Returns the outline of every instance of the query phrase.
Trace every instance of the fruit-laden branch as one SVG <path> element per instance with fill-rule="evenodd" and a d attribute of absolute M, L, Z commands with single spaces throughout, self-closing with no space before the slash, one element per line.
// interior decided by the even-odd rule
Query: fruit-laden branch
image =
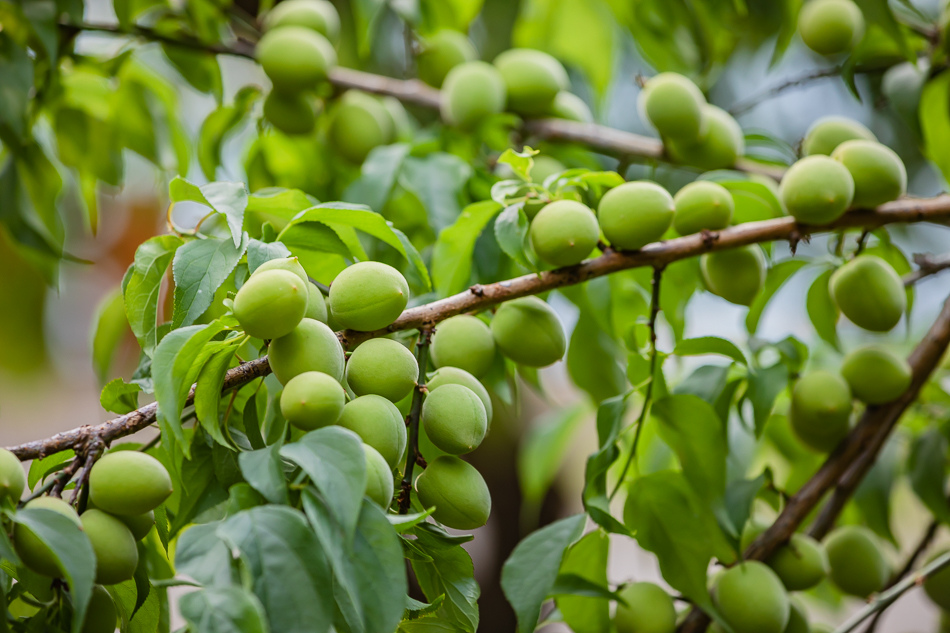
<path fill-rule="evenodd" d="M 809 533 L 819 540 L 828 531 L 854 488 L 873 463 L 881 447 L 903 413 L 916 399 L 920 390 L 938 365 L 950 342 L 950 297 L 945 302 L 940 314 L 927 333 L 908 358 L 913 374 L 912 384 L 899 399 L 887 404 L 867 407 L 859 422 L 846 438 L 840 443 L 818 470 L 787 503 L 775 522 L 750 545 L 743 555 L 746 560 L 764 560 L 790 538 L 832 487 L 838 486 Z M 708 616 L 698 609 L 694 609 L 681 624 L 680 633 L 696 633 L 705 629 L 709 622 Z M 841 482 L 847 482 L 844 489 Z"/>

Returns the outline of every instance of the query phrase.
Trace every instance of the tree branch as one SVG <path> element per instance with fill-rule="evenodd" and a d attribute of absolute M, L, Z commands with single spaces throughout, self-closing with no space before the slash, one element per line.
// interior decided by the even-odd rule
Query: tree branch
<path fill-rule="evenodd" d="M 418 446 L 420 417 L 422 406 L 426 392 L 426 375 L 428 368 L 428 352 L 433 332 L 432 327 L 421 330 L 417 346 L 416 356 L 419 369 L 417 384 L 414 389 L 410 412 L 406 422 L 409 430 L 407 456 L 398 502 L 400 515 L 407 513 L 410 507 L 411 499 L 412 478 L 414 467 L 421 457 Z"/>
<path fill-rule="evenodd" d="M 925 278 L 936 274 L 946 269 L 950 268 L 950 253 L 939 256 L 935 256 L 924 254 L 915 254 L 913 258 L 914 263 L 918 265 L 919 269 L 904 276 L 903 281 L 905 286 L 910 286 Z"/>

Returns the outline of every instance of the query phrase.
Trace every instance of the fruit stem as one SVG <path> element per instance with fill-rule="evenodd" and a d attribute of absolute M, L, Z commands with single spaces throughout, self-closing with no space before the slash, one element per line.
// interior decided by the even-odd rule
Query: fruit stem
<path fill-rule="evenodd" d="M 409 430 L 409 443 L 405 468 L 398 500 L 400 514 L 406 514 L 410 507 L 413 469 L 415 465 L 421 458 L 418 447 L 419 429 L 419 423 L 422 405 L 426 392 L 426 377 L 428 361 L 428 352 L 432 337 L 433 327 L 422 328 L 416 347 L 416 355 L 419 371 L 417 382 L 413 394 L 410 412 L 406 420 L 406 424 Z"/>

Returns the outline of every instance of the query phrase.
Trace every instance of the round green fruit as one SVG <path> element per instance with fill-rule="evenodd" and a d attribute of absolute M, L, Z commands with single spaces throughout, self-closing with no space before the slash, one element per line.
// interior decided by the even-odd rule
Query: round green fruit
<path fill-rule="evenodd" d="M 596 247 L 599 237 L 599 229 L 597 220 L 592 210 L 582 203 L 570 200 L 558 200 L 543 207 L 531 222 L 529 233 L 532 246 L 537 254 L 544 262 L 558 267 L 578 264 L 586 258 Z"/>
<path fill-rule="evenodd" d="M 531 49 L 517 48 L 505 51 L 496 57 L 494 64 L 503 79 L 507 93 L 507 106 L 509 110 L 525 115 L 543 115 L 549 111 L 558 92 L 568 89 L 569 79 L 566 71 L 559 61 L 547 53 Z"/>
<path fill-rule="evenodd" d="M 436 506 L 432 516 L 438 521 L 448 527 L 461 530 L 475 529 L 485 524 L 489 517 L 491 509 L 491 498 L 487 485 L 480 474 L 474 467 L 457 457 L 451 456 L 441 456 L 429 463 L 425 470 L 416 478 L 415 487 L 420 503 L 427 508 Z"/>
<path fill-rule="evenodd" d="M 461 385 L 445 385 L 431 391 L 425 399 L 422 407 L 421 420 L 428 438 L 439 449 L 450 454 L 458 455 L 471 452 L 481 444 L 487 432 L 487 414 L 481 401 L 473 391 Z"/>
<path fill-rule="evenodd" d="M 546 303 L 537 297 L 532 296 L 518 299 L 504 303 L 497 311 L 491 322 L 491 330 L 498 349 L 506 356 L 517 363 L 534 367 L 543 367 L 554 363 L 562 358 L 566 350 L 566 339 L 563 328 L 554 310 Z"/>
<path fill-rule="evenodd" d="M 493 408 L 490 396 L 487 390 L 484 386 L 474 375 L 463 369 L 450 366 L 443 366 L 433 373 L 429 379 L 426 386 L 431 391 L 444 385 L 453 384 L 461 385 L 469 388 L 478 396 L 485 408 L 488 422 L 490 425 L 493 415 Z"/>
<path fill-rule="evenodd" d="M 705 113 L 706 100 L 700 89 L 688 77 L 672 72 L 665 72 L 650 78 L 638 96 L 638 107 L 641 117 L 647 119 L 657 130 L 662 137 L 691 144 L 700 139 L 708 130 L 709 123 Z"/>
<path fill-rule="evenodd" d="M 901 197 L 906 192 L 907 176 L 905 166 L 897 154 L 892 149 L 876 141 L 860 140 L 852 140 L 841 143 L 832 154 L 832 158 L 842 163 L 850 173 L 854 182 L 854 195 L 851 207 L 857 208 L 870 209 Z"/>
<path fill-rule="evenodd" d="M 115 604 L 111 596 L 105 588 L 100 585 L 94 585 L 81 630 L 81 633 L 113 633 L 117 627 L 117 612 Z"/>
<path fill-rule="evenodd" d="M 851 392 L 847 382 L 840 375 L 824 370 L 817 370 L 809 373 L 800 378 L 793 388 L 789 413 L 789 420 L 795 433 L 805 444 L 814 449 L 823 452 L 831 451 L 847 434 L 853 405 Z"/>
<path fill-rule="evenodd" d="M 348 359 L 345 373 L 347 385 L 358 395 L 376 394 L 396 403 L 409 393 L 415 385 L 419 374 L 418 364 L 413 354 L 406 347 L 394 340 L 383 338 L 376 338 L 367 341 L 358 346 Z"/>
<path fill-rule="evenodd" d="M 823 155 L 814 155 L 799 160 L 788 169 L 780 184 L 780 197 L 787 211 L 799 222 L 818 225 L 830 223 L 844 214 L 852 202 L 855 190 L 854 181 L 850 173 L 841 163 Z"/>
<path fill-rule="evenodd" d="M 255 269 L 253 275 L 256 275 L 271 270 L 282 270 L 290 272 L 296 275 L 303 283 L 309 283 L 309 276 L 299 261 L 297 257 L 287 257 L 285 258 L 277 258 L 266 261 Z"/>
<path fill-rule="evenodd" d="M 286 383 L 280 398 L 280 407 L 282 415 L 294 426 L 305 431 L 309 431 L 334 424 L 339 420 L 343 412 L 346 396 L 344 389 L 336 379 L 324 373 L 313 371 L 299 374 Z"/>
<path fill-rule="evenodd" d="M 267 13 L 264 23 L 265 32 L 279 27 L 288 26 L 306 27 L 321 34 L 333 42 L 338 38 L 340 30 L 340 20 L 339 15 L 332 3 L 326 0 L 283 0 Z"/>
<path fill-rule="evenodd" d="M 734 304 L 747 306 L 751 304 L 764 284 L 766 273 L 766 258 L 760 246 L 753 244 L 748 246 L 703 254 L 700 259 L 701 274 L 708 290 Z"/>
<path fill-rule="evenodd" d="M 680 235 L 687 235 L 705 230 L 719 230 L 727 227 L 731 221 L 735 206 L 732 196 L 725 187 L 710 181 L 695 181 L 681 188 L 674 197 L 675 211 L 673 226 Z"/>
<path fill-rule="evenodd" d="M 877 141 L 876 137 L 867 127 L 856 121 L 844 117 L 830 116 L 818 120 L 808 130 L 802 142 L 802 153 L 806 156 L 819 154 L 830 156 L 841 143 L 851 140 L 864 140 Z"/>
<path fill-rule="evenodd" d="M 906 293 L 901 279 L 892 267 L 881 258 L 870 255 L 859 255 L 835 271 L 829 281 L 830 294 L 838 307 L 845 316 L 855 324 L 870 331 L 885 332 L 893 328 L 899 321 L 906 307 Z"/>
<path fill-rule="evenodd" d="M 329 306 L 331 315 L 342 327 L 360 331 L 373 331 L 384 328 L 393 322 L 400 315 L 407 305 L 409 297 L 408 283 L 399 271 L 392 267 L 378 262 L 367 261 L 353 264 L 342 271 L 331 284 L 329 296 Z"/>
<path fill-rule="evenodd" d="M 274 339 L 287 335 L 297 327 L 306 312 L 308 303 L 308 291 L 304 282 L 296 275 L 285 270 L 269 270 L 251 276 L 238 291 L 233 302 L 234 314 L 244 331 L 251 336 L 262 339 Z"/>
<path fill-rule="evenodd" d="M 844 593 L 864 598 L 882 589 L 889 578 L 889 566 L 881 550 L 876 536 L 867 527 L 850 525 L 838 528 L 829 534 L 825 541 L 825 546 L 828 556 L 830 568 L 830 579 Z"/>
<path fill-rule="evenodd" d="M 13 538 L 16 552 L 26 567 L 41 575 L 51 577 L 59 577 L 63 575 L 62 569 L 51 549 L 28 528 L 18 523 L 14 525 Z M 78 515 L 68 503 L 59 498 L 42 496 L 27 503 L 23 508 L 51 510 L 65 516 L 79 528 L 83 526 Z"/>
<path fill-rule="evenodd" d="M 264 117 L 276 128 L 285 134 L 294 135 L 308 134 L 314 129 L 316 121 L 316 114 L 314 106 L 314 98 L 307 93 L 292 93 L 284 94 L 275 90 L 270 92 L 264 101 L 263 110 Z"/>
<path fill-rule="evenodd" d="M 788 596 L 778 576 L 764 564 L 755 560 L 740 563 L 722 573 L 717 580 L 714 591 L 714 600 L 722 616 L 736 633 L 783 633 L 789 619 L 790 607 Z"/>
<path fill-rule="evenodd" d="M 800 602 L 796 599 L 790 599 L 790 606 L 789 619 L 783 633 L 810 633 L 810 625 L 808 620 L 806 611 Z"/>
<path fill-rule="evenodd" d="M 566 170 L 564 164 L 551 156 L 543 155 L 533 157 L 533 165 L 530 172 L 530 175 L 533 182 L 542 183 L 550 176 L 561 173 Z M 536 212 L 528 217 L 533 217 L 538 213 Z"/>
<path fill-rule="evenodd" d="M 912 370 L 906 359 L 878 345 L 867 345 L 850 352 L 843 360 L 841 372 L 855 397 L 868 404 L 881 404 L 895 400 L 907 391 L 912 379 Z"/>
<path fill-rule="evenodd" d="M 20 499 L 26 487 L 26 476 L 19 460 L 13 453 L 5 449 L 0 448 L 0 505 L 10 502 L 16 504 Z"/>
<path fill-rule="evenodd" d="M 308 306 L 305 314 L 305 318 L 312 319 L 326 324 L 328 320 L 328 312 L 325 297 L 319 288 L 311 282 L 308 282 Z"/>
<path fill-rule="evenodd" d="M 92 509 L 82 513 L 81 520 L 83 529 L 88 537 L 96 556 L 96 583 L 110 585 L 132 579 L 138 563 L 138 551 L 135 539 L 126 525 L 116 517 L 100 510 Z"/>
<path fill-rule="evenodd" d="M 441 116 L 450 125 L 466 130 L 473 128 L 484 119 L 504 111 L 507 93 L 504 80 L 498 70 L 490 64 L 480 61 L 471 61 L 457 66 L 450 71 L 444 80 L 441 93 Z"/>
<path fill-rule="evenodd" d="M 923 588 L 927 596 L 937 605 L 945 611 L 950 612 L 950 567 L 944 567 L 944 568 L 928 576 L 923 583 Z M 928 564 L 940 556 L 947 553 L 947 550 L 941 550 L 929 557 L 926 564 Z"/>
<path fill-rule="evenodd" d="M 731 168 L 744 153 L 745 147 L 744 134 L 738 123 L 727 111 L 707 103 L 703 108 L 703 115 L 707 122 L 707 129 L 700 137 L 692 141 L 677 141 L 670 138 L 665 144 L 665 148 L 670 157 L 677 162 L 694 166 L 707 170 Z"/>
<path fill-rule="evenodd" d="M 422 51 L 416 56 L 416 65 L 419 78 L 430 85 L 437 88 L 441 87 L 448 73 L 455 67 L 477 59 L 477 53 L 471 42 L 466 35 L 460 32 L 446 29 L 438 32 L 424 39 Z"/>
<path fill-rule="evenodd" d="M 864 34 L 864 17 L 859 7 L 850 0 L 812 0 L 804 5 L 800 12 L 798 22 L 799 31 L 803 41 L 812 50 L 822 55 L 834 55 L 847 52 L 853 49 Z"/>
<path fill-rule="evenodd" d="M 163 503 L 173 492 L 171 479 L 164 465 L 152 456 L 138 451 L 123 450 L 108 453 L 96 462 L 91 470 L 89 480 L 89 496 L 96 507 L 111 514 L 126 516 L 144 514 L 153 510 Z"/>
<path fill-rule="evenodd" d="M 255 54 L 265 73 L 271 80 L 275 90 L 287 94 L 304 92 L 315 88 L 327 78 L 327 73 L 337 62 L 335 50 L 326 37 L 311 29 L 300 26 L 285 26 L 268 31 L 258 42 Z"/>
<path fill-rule="evenodd" d="M 155 516 L 153 510 L 149 512 L 137 515 L 118 515 L 117 518 L 125 524 L 132 534 L 136 541 L 140 541 L 146 537 L 156 523 Z"/>
<path fill-rule="evenodd" d="M 821 544 L 811 537 L 804 534 L 797 533 L 792 535 L 788 543 L 777 549 L 769 558 L 766 563 L 778 576 L 788 591 L 796 591 L 808 589 L 816 585 L 827 575 L 829 565 L 826 552 Z"/>
<path fill-rule="evenodd" d="M 674 633 L 676 626 L 676 613 L 672 598 L 658 585 L 648 582 L 636 582 L 628 585 L 621 590 L 619 594 L 627 604 L 618 602 L 614 622 L 617 633 Z"/>
<path fill-rule="evenodd" d="M 430 355 L 435 367 L 451 366 L 461 368 L 477 377 L 485 375 L 491 367 L 495 357 L 495 343 L 488 325 L 477 317 L 469 315 L 459 315 L 445 320 L 437 326 L 430 347 Z"/>
<path fill-rule="evenodd" d="M 353 163 L 361 163 L 373 148 L 390 143 L 395 133 L 392 117 L 377 98 L 362 92 L 352 90 L 347 92 L 339 99 L 332 113 L 328 134 L 329 140 L 342 156 Z"/>
<path fill-rule="evenodd" d="M 394 495 L 394 483 L 392 470 L 386 459 L 373 447 L 364 443 L 363 447 L 365 456 L 367 482 L 365 495 L 384 509 L 388 509 Z"/>
<path fill-rule="evenodd" d="M 554 117 L 584 123 L 592 123 L 594 118 L 590 108 L 584 100 L 578 96 L 568 91 L 561 91 L 557 93 L 552 104 L 550 114 Z"/>
<path fill-rule="evenodd" d="M 345 358 L 343 348 L 338 337 L 325 323 L 312 319 L 304 318 L 293 331 L 286 335 L 271 341 L 268 348 L 268 357 L 270 366 L 279 381 L 285 385 L 296 376 L 306 372 L 316 371 L 329 375 L 338 381 L 343 379 Z"/>
<path fill-rule="evenodd" d="M 622 184 L 608 191 L 602 198 L 598 206 L 597 216 L 604 235 L 614 249 L 637 250 L 649 243 L 659 240 L 672 224 L 675 213 L 675 204 L 671 195 L 661 185 L 648 181 L 637 181 Z"/>
<path fill-rule="evenodd" d="M 923 88 L 928 79 L 930 65 L 925 59 L 916 63 L 906 62 L 893 66 L 886 71 L 882 77 L 881 88 L 882 95 L 886 98 L 888 106 L 896 112 L 909 126 L 913 130 L 919 130 L 919 106 Z"/>
<path fill-rule="evenodd" d="M 392 402 L 381 396 L 371 394 L 354 398 L 344 406 L 342 414 L 337 424 L 354 432 L 367 444 L 377 450 L 391 468 L 397 468 L 407 446 L 407 432 L 403 416 Z"/>

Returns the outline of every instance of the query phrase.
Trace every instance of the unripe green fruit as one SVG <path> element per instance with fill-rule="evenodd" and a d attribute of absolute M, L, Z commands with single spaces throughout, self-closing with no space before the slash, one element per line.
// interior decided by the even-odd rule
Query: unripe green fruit
<path fill-rule="evenodd" d="M 280 398 L 280 407 L 282 415 L 294 426 L 306 432 L 334 424 L 341 418 L 346 398 L 345 391 L 338 381 L 325 373 L 312 371 L 299 374 L 286 383 Z"/>
<path fill-rule="evenodd" d="M 830 156 L 837 147 L 842 143 L 849 140 L 866 140 L 877 141 L 876 137 L 867 127 L 856 121 L 844 117 L 834 116 L 822 117 L 810 127 L 802 142 L 802 153 L 806 156 L 818 154 Z"/>
<path fill-rule="evenodd" d="M 294 330 L 285 336 L 272 340 L 268 348 L 268 357 L 270 366 L 279 381 L 285 385 L 294 377 L 305 372 L 315 371 L 324 373 L 339 381 L 343 379 L 345 358 L 343 348 L 338 337 L 326 324 L 316 320 L 304 318 Z"/>
<path fill-rule="evenodd" d="M 533 157 L 533 165 L 530 172 L 530 175 L 533 182 L 543 183 L 549 176 L 560 173 L 566 170 L 564 164 L 551 156 L 543 155 Z M 537 211 L 528 217 L 533 218 Z"/>
<path fill-rule="evenodd" d="M 692 143 L 698 140 L 707 132 L 709 123 L 705 115 L 706 99 L 696 84 L 683 75 L 671 72 L 664 72 L 653 77 L 647 81 L 638 97 L 638 107 L 641 117 L 647 119 L 657 130 L 662 137 L 688 143 Z"/>
<path fill-rule="evenodd" d="M 22 466 L 18 458 L 11 452 L 5 449 L 0 448 L 0 506 L 9 501 L 13 503 L 18 502 L 26 487 L 26 477 Z"/>
<path fill-rule="evenodd" d="M 545 262 L 558 267 L 574 265 L 584 260 L 596 247 L 599 237 L 599 229 L 597 220 L 592 210 L 582 203 L 569 200 L 558 200 L 543 207 L 531 223 L 529 232 L 531 243 L 539 257 Z"/>
<path fill-rule="evenodd" d="M 63 573 L 55 556 L 48 546 L 44 543 L 28 528 L 20 524 L 14 524 L 13 540 L 16 551 L 25 566 L 31 570 L 41 575 L 51 577 L 60 577 Z M 67 502 L 55 497 L 41 496 L 27 503 L 23 508 L 44 509 L 54 511 L 67 517 L 78 527 L 83 527 L 80 518 L 73 508 Z"/>
<path fill-rule="evenodd" d="M 311 282 L 308 282 L 308 306 L 305 315 L 305 319 L 312 319 L 323 323 L 327 323 L 328 317 L 328 312 L 325 297 L 319 288 Z"/>
<path fill-rule="evenodd" d="M 854 396 L 867 404 L 881 404 L 895 400 L 907 391 L 912 379 L 912 370 L 906 359 L 878 345 L 867 345 L 850 352 L 843 360 L 841 371 L 842 375 L 849 385 Z"/>
<path fill-rule="evenodd" d="M 435 367 L 453 366 L 461 368 L 477 377 L 486 374 L 491 367 L 495 356 L 495 343 L 488 325 L 483 321 L 471 315 L 459 315 L 448 319 L 437 326 L 430 347 L 430 355 Z"/>
<path fill-rule="evenodd" d="M 919 106 L 923 87 L 928 79 L 930 65 L 925 59 L 916 63 L 906 62 L 893 66 L 884 73 L 881 84 L 881 90 L 889 105 L 914 131 L 919 130 Z"/>
<path fill-rule="evenodd" d="M 337 424 L 358 434 L 364 442 L 378 451 L 391 468 L 397 468 L 407 445 L 407 432 L 403 416 L 392 402 L 378 395 L 371 394 L 358 397 L 347 403 Z"/>
<path fill-rule="evenodd" d="M 357 91 L 349 91 L 340 98 L 333 111 L 328 132 L 329 140 L 343 157 L 355 163 L 361 163 L 373 148 L 390 143 L 395 133 L 392 118 L 379 100 L 371 95 Z"/>
<path fill-rule="evenodd" d="M 263 110 L 264 117 L 276 128 L 285 134 L 294 135 L 301 135 L 310 133 L 315 128 L 316 114 L 312 96 L 307 93 L 289 93 L 285 94 L 275 90 L 270 92 L 264 101 Z"/>
<path fill-rule="evenodd" d="M 474 127 L 483 120 L 504 110 L 506 101 L 506 91 L 505 82 L 498 70 L 490 64 L 480 61 L 471 61 L 457 66 L 450 71 L 443 82 L 441 94 L 441 116 L 450 125 L 466 130 Z"/>
<path fill-rule="evenodd" d="M 710 181 L 695 181 L 681 188 L 674 197 L 675 213 L 673 224 L 676 231 L 681 235 L 687 235 L 704 230 L 719 230 L 727 227 L 731 221 L 735 206 L 732 196 L 725 187 Z"/>
<path fill-rule="evenodd" d="M 305 283 L 309 283 L 309 276 L 299 261 L 298 257 L 287 257 L 285 258 L 277 258 L 266 261 L 255 269 L 253 275 L 256 275 L 271 270 L 284 270 L 292 273 L 296 275 Z"/>
<path fill-rule="evenodd" d="M 136 451 L 116 451 L 107 454 L 97 461 L 91 470 L 89 480 L 89 492 L 90 498 L 97 508 L 112 514 L 127 516 L 144 514 L 153 510 L 163 503 L 171 494 L 173 490 L 170 476 L 164 465 L 152 456 Z"/>
<path fill-rule="evenodd" d="M 412 119 L 404 106 L 398 99 L 388 96 L 380 97 L 380 101 L 392 124 L 393 134 L 393 141 L 408 142 L 412 142 L 415 131 L 415 127 Z M 394 198 L 391 196 L 388 204 L 393 202 Z"/>
<path fill-rule="evenodd" d="M 945 611 L 950 612 L 950 567 L 945 567 L 937 572 L 929 575 L 923 582 L 923 588 L 927 596 L 937 605 Z M 926 564 L 928 564 L 938 557 L 946 553 L 947 550 L 941 550 L 929 557 Z"/>
<path fill-rule="evenodd" d="M 123 522 L 130 531 L 136 541 L 140 541 L 146 537 L 156 523 L 155 516 L 153 510 L 149 512 L 137 515 L 116 516 L 118 519 Z"/>
<path fill-rule="evenodd" d="M 437 88 L 441 87 L 448 73 L 455 67 L 466 62 L 475 61 L 478 56 L 476 51 L 470 40 L 461 32 L 446 29 L 437 32 L 431 36 L 424 39 L 423 49 L 416 57 L 416 65 L 419 78 L 428 84 Z"/>
<path fill-rule="evenodd" d="M 406 347 L 394 340 L 382 338 L 368 340 L 357 347 L 348 360 L 345 373 L 347 384 L 359 396 L 370 394 L 379 395 L 393 402 L 397 402 L 407 395 L 414 387 L 418 378 L 418 364 L 413 354 Z"/>
<path fill-rule="evenodd" d="M 811 0 L 802 7 L 798 21 L 799 31 L 803 41 L 812 50 L 822 55 L 833 55 L 847 52 L 854 48 L 863 36 L 865 27 L 863 14 L 857 5 L 850 0 Z"/>
<path fill-rule="evenodd" d="M 809 373 L 800 378 L 793 388 L 789 413 L 789 420 L 795 433 L 805 444 L 818 451 L 825 452 L 832 450 L 847 434 L 853 405 L 851 392 L 847 382 L 840 375 L 824 370 L 818 370 Z"/>
<path fill-rule="evenodd" d="M 882 589 L 887 581 L 889 574 L 889 566 L 881 550 L 876 536 L 866 527 L 850 525 L 838 528 L 829 534 L 825 541 L 830 567 L 830 576 L 833 583 L 844 593 L 863 598 Z"/>
<path fill-rule="evenodd" d="M 517 113 L 527 115 L 542 115 L 549 111 L 559 91 L 566 90 L 569 86 L 569 79 L 566 71 L 559 61 L 547 53 L 531 49 L 518 48 L 505 51 L 495 58 L 494 64 L 500 73 L 506 87 L 508 109 Z"/>
<path fill-rule="evenodd" d="M 810 633 L 834 633 L 836 627 L 827 624 L 817 623 L 810 628 Z"/>
<path fill-rule="evenodd" d="M 554 363 L 562 358 L 566 350 L 566 340 L 562 325 L 553 309 L 541 299 L 531 296 L 506 302 L 498 309 L 491 322 L 491 330 L 497 346 L 503 354 L 515 362 L 532 367 L 543 367 Z"/>
<path fill-rule="evenodd" d="M 732 167 L 745 151 L 744 133 L 738 123 L 727 111 L 707 103 L 703 108 L 703 115 L 707 122 L 707 130 L 695 141 L 678 141 L 670 139 L 665 144 L 665 148 L 670 157 L 677 162 L 695 166 L 707 170 L 722 169 Z"/>
<path fill-rule="evenodd" d="M 461 385 L 446 385 L 430 391 L 423 404 L 421 417 L 427 436 L 436 447 L 447 453 L 458 455 L 471 452 L 481 444 L 487 432 L 487 414 L 481 401 L 473 391 Z"/>
<path fill-rule="evenodd" d="M 625 586 L 619 595 L 625 600 L 626 605 L 618 602 L 614 623 L 616 627 L 617 633 L 674 633 L 676 614 L 672 598 L 662 588 L 655 584 L 647 582 L 638 582 Z"/>
<path fill-rule="evenodd" d="M 392 471 L 390 466 L 380 453 L 370 445 L 363 444 L 365 458 L 367 481 L 365 495 L 384 509 L 388 509 L 394 495 L 394 483 Z"/>
<path fill-rule="evenodd" d="M 105 588 L 100 585 L 94 585 L 81 630 L 81 633 L 113 633 L 117 627 L 117 613 L 115 604 L 111 596 Z"/>
<path fill-rule="evenodd" d="M 661 185 L 648 181 L 637 181 L 622 184 L 608 191 L 602 198 L 598 206 L 597 216 L 604 235 L 614 249 L 635 250 L 661 238 L 672 224 L 675 212 L 675 204 L 671 195 Z"/>
<path fill-rule="evenodd" d="M 725 571 L 719 577 L 714 590 L 714 600 L 722 616 L 736 633 L 782 633 L 788 623 L 790 608 L 788 596 L 777 575 L 763 563 L 756 561 L 746 561 L 739 564 Z"/>
<path fill-rule="evenodd" d="M 753 244 L 742 247 L 708 253 L 701 256 L 700 261 L 701 274 L 708 290 L 734 304 L 747 306 L 751 304 L 764 284 L 766 273 L 766 263 L 765 256 L 760 246 Z"/>
<path fill-rule="evenodd" d="M 275 89 L 283 93 L 297 93 L 311 90 L 327 78 L 327 72 L 337 64 L 336 52 L 326 37 L 311 29 L 300 26 L 284 26 L 267 32 L 258 42 L 255 54 L 264 71 L 271 80 Z"/>
<path fill-rule="evenodd" d="M 584 123 L 589 123 L 593 122 L 594 118 L 590 108 L 585 101 L 578 96 L 568 91 L 561 91 L 557 93 L 552 104 L 550 114 L 554 117 Z"/>
<path fill-rule="evenodd" d="M 906 193 L 907 177 L 905 166 L 899 157 L 892 149 L 876 141 L 852 140 L 840 144 L 832 154 L 832 158 L 842 163 L 849 171 L 854 181 L 854 195 L 851 207 L 869 209 L 898 198 Z"/>
<path fill-rule="evenodd" d="M 906 307 L 906 295 L 901 279 L 890 265 L 881 258 L 870 255 L 860 255 L 835 271 L 829 281 L 830 294 L 843 314 L 856 325 L 870 331 L 885 332 L 893 328 L 899 321 Z"/>
<path fill-rule="evenodd" d="M 298 276 L 285 270 L 271 270 L 250 276 L 237 293 L 233 303 L 235 316 L 246 333 L 254 337 L 264 339 L 274 339 L 287 335 L 297 327 L 307 310 L 308 298 L 308 289 Z"/>
<path fill-rule="evenodd" d="M 839 218 L 848 209 L 853 199 L 855 188 L 854 181 L 847 169 L 837 161 L 822 155 L 814 155 L 802 159 L 793 164 L 786 172 L 780 185 L 780 193 L 781 199 L 789 214 L 800 222 L 819 225 L 829 223 Z"/>
<path fill-rule="evenodd" d="M 340 29 L 340 18 L 333 4 L 326 0 L 283 0 L 267 13 L 264 22 L 265 31 L 269 31 L 279 27 L 288 26 L 296 26 L 309 28 L 321 34 L 333 42 L 338 38 Z"/>
<path fill-rule="evenodd" d="M 816 585 L 827 575 L 829 563 L 823 546 L 813 538 L 804 534 L 797 533 L 792 535 L 788 543 L 777 549 L 765 562 L 778 576 L 788 591 L 795 591 L 808 589 Z"/>
<path fill-rule="evenodd" d="M 473 375 L 464 369 L 448 366 L 443 366 L 433 373 L 427 383 L 427 388 L 431 391 L 448 384 L 458 384 L 469 388 L 478 396 L 485 408 L 488 422 L 490 425 L 493 415 L 493 408 L 490 396 L 487 390 L 481 382 Z"/>
<path fill-rule="evenodd" d="M 400 315 L 407 305 L 409 297 L 408 283 L 399 271 L 392 267 L 378 262 L 367 261 L 353 264 L 342 271 L 331 284 L 329 296 L 329 306 L 332 316 L 342 327 L 360 331 L 372 331 L 384 328 L 393 322 Z"/>
<path fill-rule="evenodd" d="M 810 633 L 810 627 L 807 616 L 807 613 L 797 599 L 790 599 L 790 606 L 789 619 L 783 633 Z"/>
<path fill-rule="evenodd" d="M 138 564 L 138 551 L 135 539 L 126 525 L 117 518 L 100 510 L 92 509 L 85 511 L 81 517 L 82 526 L 91 544 L 96 556 L 96 583 L 110 585 L 131 579 Z"/>
<path fill-rule="evenodd" d="M 415 487 L 420 503 L 427 508 L 436 506 L 432 516 L 438 521 L 448 527 L 461 530 L 475 529 L 487 523 L 491 509 L 491 497 L 487 486 L 481 475 L 473 466 L 455 456 L 441 456 L 429 463 L 426 469 L 416 478 Z"/>

